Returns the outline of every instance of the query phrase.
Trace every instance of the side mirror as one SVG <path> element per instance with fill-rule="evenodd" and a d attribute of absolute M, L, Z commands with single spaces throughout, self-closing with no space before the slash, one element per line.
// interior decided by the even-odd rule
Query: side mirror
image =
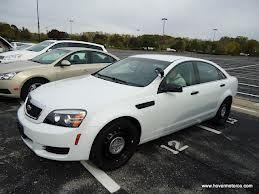
<path fill-rule="evenodd" d="M 60 64 L 60 66 L 70 66 L 72 64 L 67 60 L 62 60 Z"/>
<path fill-rule="evenodd" d="M 164 77 L 164 71 L 160 68 L 156 68 L 155 71 L 157 74 L 157 75 L 161 77 L 161 78 Z"/>
<path fill-rule="evenodd" d="M 181 86 L 174 84 L 170 84 L 172 83 L 166 84 L 165 82 L 163 83 L 159 86 L 158 93 L 174 92 L 181 93 L 179 92 L 183 92 L 183 90 L 182 86 Z"/>

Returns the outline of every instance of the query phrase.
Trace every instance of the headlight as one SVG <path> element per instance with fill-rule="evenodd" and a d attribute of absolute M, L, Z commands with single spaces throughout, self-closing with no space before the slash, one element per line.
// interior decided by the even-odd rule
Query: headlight
<path fill-rule="evenodd" d="M 82 110 L 56 110 L 52 112 L 45 118 L 44 123 L 55 125 L 59 126 L 76 128 L 80 126 L 86 115 L 86 111 Z"/>
<path fill-rule="evenodd" d="M 0 80 L 10 80 L 19 72 L 11 72 L 9 73 L 0 73 Z"/>
<path fill-rule="evenodd" d="M 7 61 L 20 59 L 22 55 L 21 54 L 17 54 L 15 55 L 5 56 L 3 59 L 3 61 Z"/>

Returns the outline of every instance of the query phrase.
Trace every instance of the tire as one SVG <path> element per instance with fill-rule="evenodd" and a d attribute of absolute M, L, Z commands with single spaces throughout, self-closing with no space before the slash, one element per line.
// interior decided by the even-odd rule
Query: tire
<path fill-rule="evenodd" d="M 226 122 L 229 116 L 231 108 L 232 100 L 228 98 L 226 99 L 225 99 L 219 108 L 216 115 L 212 120 L 215 124 L 222 125 L 224 125 Z"/>
<path fill-rule="evenodd" d="M 132 156 L 136 149 L 139 142 L 139 131 L 129 120 L 125 119 L 121 119 L 113 122 L 104 127 L 99 133 L 95 139 L 91 149 L 90 159 L 95 165 L 104 170 L 113 170 L 118 168 L 125 164 Z"/>
<path fill-rule="evenodd" d="M 24 102 L 26 99 L 26 98 L 30 92 L 37 88 L 38 87 L 48 82 L 47 80 L 39 78 L 35 78 L 37 79 L 32 79 L 27 81 L 23 86 L 21 90 L 21 98 Z"/>

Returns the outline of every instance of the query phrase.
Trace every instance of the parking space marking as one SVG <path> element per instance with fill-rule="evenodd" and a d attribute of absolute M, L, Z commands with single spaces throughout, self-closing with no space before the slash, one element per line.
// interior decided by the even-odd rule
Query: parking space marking
<path fill-rule="evenodd" d="M 176 151 L 164 145 L 161 145 L 160 147 L 165 149 L 173 153 L 174 154 L 178 154 L 179 152 L 180 151 Z"/>
<path fill-rule="evenodd" d="M 255 97 L 259 98 L 259 95 L 252 94 L 243 92 L 236 92 L 239 94 L 247 95 L 248 96 Z"/>
<path fill-rule="evenodd" d="M 212 132 L 216 134 L 221 134 L 221 132 L 219 131 L 206 126 L 200 125 L 196 125 L 199 127 L 205 130 Z"/>
<path fill-rule="evenodd" d="M 177 154 L 182 151 L 188 148 L 190 146 L 186 145 L 185 145 L 181 147 L 180 146 L 180 142 L 179 142 L 175 140 L 171 140 L 173 141 L 169 141 L 167 146 L 164 145 L 160 145 L 160 147 L 166 149 L 174 154 Z M 170 148 L 170 147 L 175 147 L 173 148 L 175 149 Z M 169 148 L 168 146 L 170 146 Z"/>
<path fill-rule="evenodd" d="M 229 117 L 227 121 L 225 121 L 233 125 L 234 124 L 239 120 L 232 118 Z"/>
<path fill-rule="evenodd" d="M 230 70 L 241 69 L 250 67 L 259 65 L 259 64 L 255 64 L 253 65 L 242 66 L 240 67 L 230 68 L 224 69 L 226 70 Z"/>
<path fill-rule="evenodd" d="M 231 106 L 234 108 L 247 111 L 250 112 L 256 113 L 256 111 L 254 110 L 249 109 L 240 107 L 238 106 Z"/>
<path fill-rule="evenodd" d="M 101 183 L 110 193 L 113 193 L 119 190 L 120 188 L 120 187 L 112 178 L 108 176 L 105 172 L 98 168 L 88 161 L 80 161 L 83 166 Z"/>
<path fill-rule="evenodd" d="M 257 85 L 244 83 L 239 83 L 237 84 L 247 86 L 259 88 L 259 86 Z"/>

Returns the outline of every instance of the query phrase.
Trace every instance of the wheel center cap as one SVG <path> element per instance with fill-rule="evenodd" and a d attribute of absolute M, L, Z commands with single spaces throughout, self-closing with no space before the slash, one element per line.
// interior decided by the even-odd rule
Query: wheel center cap
<path fill-rule="evenodd" d="M 221 117 L 224 117 L 226 113 L 226 106 L 223 106 L 221 110 Z"/>
<path fill-rule="evenodd" d="M 123 137 L 117 137 L 113 139 L 110 143 L 109 148 L 109 152 L 113 154 L 117 154 L 121 152 L 125 146 L 125 141 Z"/>

